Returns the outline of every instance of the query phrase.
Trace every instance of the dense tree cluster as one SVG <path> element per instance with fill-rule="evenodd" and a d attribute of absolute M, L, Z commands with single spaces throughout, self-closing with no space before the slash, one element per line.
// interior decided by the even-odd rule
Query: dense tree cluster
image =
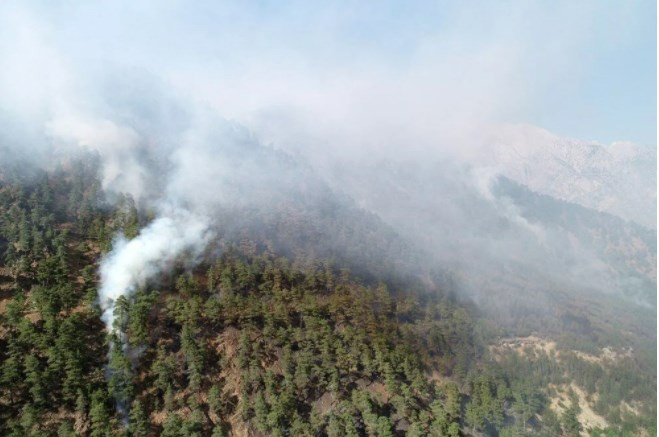
<path fill-rule="evenodd" d="M 266 228 L 247 223 L 244 233 L 230 232 L 212 243 L 211 255 L 192 271 L 175 265 L 152 284 L 114 302 L 114 330 L 106 332 L 96 300 L 98 262 L 117 232 L 133 238 L 149 218 L 140 214 L 130 196 L 120 196 L 107 203 L 98 180 L 95 159 L 70 162 L 49 173 L 0 171 L 0 434 L 10 436 L 223 436 L 234 435 L 339 436 L 578 435 L 580 428 L 576 403 L 558 417 L 549 406 L 547 386 L 579 378 L 590 394 L 599 393 L 599 407 L 616 427 L 630 432 L 653 423 L 625 417 L 615 410 L 620 402 L 651 399 L 654 395 L 643 388 L 642 378 L 620 367 L 606 370 L 569 355 L 560 362 L 549 356 L 507 356 L 497 362 L 489 360 L 481 323 L 474 318 L 475 311 L 437 288 L 383 274 L 371 262 L 359 264 L 352 274 L 337 257 L 339 246 L 323 252 L 310 250 L 305 239 L 294 235 L 288 209 Z M 335 215 L 332 223 L 322 227 L 366 247 L 356 231 Z M 388 237 L 374 247 L 398 244 Z M 296 227 L 307 233 L 316 225 Z M 395 261 L 388 258 L 381 264 L 391 267 Z"/>

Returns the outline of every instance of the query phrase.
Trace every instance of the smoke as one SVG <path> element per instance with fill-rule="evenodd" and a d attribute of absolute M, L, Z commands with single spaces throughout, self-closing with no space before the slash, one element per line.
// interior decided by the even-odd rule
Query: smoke
<path fill-rule="evenodd" d="M 129 297 L 137 288 L 145 285 L 147 281 L 166 268 L 172 265 L 182 253 L 186 252 L 187 261 L 192 264 L 210 238 L 208 224 L 206 220 L 185 210 L 177 208 L 169 208 L 141 231 L 137 237 L 127 241 L 121 234 L 115 239 L 112 251 L 103 258 L 100 268 L 101 284 L 99 291 L 99 302 L 103 312 L 102 319 L 105 323 L 109 332 L 113 330 L 114 315 L 112 310 L 114 302 L 121 296 Z"/>
<path fill-rule="evenodd" d="M 610 263 L 591 247 L 584 247 L 567 224 L 539 220 L 531 206 L 539 199 L 528 196 L 526 206 L 493 188 L 503 167 L 494 157 L 500 149 L 515 163 L 519 162 L 506 137 L 497 139 L 504 147 L 494 150 L 491 140 L 507 121 L 557 124 L 555 115 L 585 122 L 582 112 L 569 112 L 581 103 L 575 95 L 603 65 L 588 61 L 593 44 L 602 46 L 618 67 L 614 49 L 635 45 L 629 30 L 647 31 L 643 4 L 601 7 L 598 2 L 560 2 L 551 6 L 517 1 L 495 7 L 417 3 L 402 8 L 394 2 L 375 5 L 331 3 L 321 7 L 300 2 L 289 8 L 233 2 L 195 6 L 172 0 L 158 3 L 117 1 L 89 5 L 3 4 L 0 8 L 0 125 L 0 160 L 21 156 L 45 166 L 81 147 L 97 151 L 102 161 L 102 181 L 106 191 L 131 193 L 142 208 L 156 209 L 158 217 L 130 242 L 119 238 L 102 264 L 101 302 L 110 327 L 112 302 L 120 295 L 129 294 L 187 251 L 201 254 L 221 208 L 276 210 L 291 199 L 313 199 L 323 219 L 335 213 L 334 193 L 343 193 L 362 208 L 377 215 L 407 241 L 429 253 L 424 269 L 447 264 L 468 277 L 483 277 L 473 288 L 485 294 L 493 281 L 504 274 L 524 272 L 525 284 L 539 272 L 547 282 L 586 283 L 599 289 L 609 278 Z M 590 205 L 614 202 L 596 181 L 597 189 L 582 190 Z M 552 148 L 558 137 L 525 135 L 527 144 L 542 139 L 542 149 Z M 553 188 L 553 167 L 539 181 Z M 523 162 L 514 174 L 528 174 L 536 170 Z M 251 217 L 237 217 L 221 224 L 228 228 Z M 626 108 L 610 105 L 610 111 L 584 111 L 620 113 Z M 610 32 L 609 21 L 616 18 L 618 32 Z M 593 180 L 585 169 L 582 185 Z M 647 205 L 645 194 L 634 204 Z M 514 145 L 523 145 L 513 131 Z"/>
<path fill-rule="evenodd" d="M 144 174 L 144 170 L 135 158 L 135 151 L 139 143 L 139 136 L 134 130 L 128 127 L 119 126 L 111 120 L 85 120 L 73 117 L 54 119 L 47 123 L 46 132 L 48 136 L 64 141 L 70 141 L 82 148 L 92 148 L 98 152 L 102 158 L 103 168 L 102 182 L 104 188 L 111 188 L 118 192 L 128 192 L 138 198 L 144 194 L 142 191 Z"/>
<path fill-rule="evenodd" d="M 590 207 L 615 204 L 614 213 L 629 210 L 625 197 L 634 194 L 632 218 L 654 223 L 646 174 L 657 174 L 653 163 L 641 173 L 632 165 L 638 149 L 627 145 L 614 165 L 626 164 L 613 183 L 598 177 L 610 170 L 606 165 L 574 170 L 575 178 L 562 186 L 553 181 L 576 144 L 531 127 L 510 127 L 509 122 L 539 124 L 608 141 L 636 139 L 657 147 L 654 120 L 636 130 L 626 117 L 656 113 L 656 101 L 646 104 L 648 90 L 642 86 L 633 106 L 586 101 L 579 91 L 594 82 L 602 88 L 590 93 L 600 96 L 627 95 L 630 88 L 619 56 L 648 33 L 654 41 L 655 28 L 648 32 L 646 6 L 639 2 L 602 6 L 598 1 L 495 4 L 401 2 L 293 2 L 284 8 L 271 2 L 200 2 L 122 0 L 102 2 L 0 3 L 0 163 L 23 159 L 46 167 L 84 148 L 100 155 L 103 188 L 110 193 L 131 193 L 141 209 L 155 211 L 156 217 L 130 241 L 120 234 L 100 263 L 99 301 L 108 332 L 113 332 L 113 305 L 121 295 L 127 297 L 177 263 L 196 264 L 213 239 L 249 226 L 267 240 L 279 239 L 358 264 L 394 265 L 405 274 L 424 275 L 441 268 L 457 278 L 455 287 L 489 311 L 501 311 L 504 320 L 523 314 L 544 315 L 555 310 L 559 298 L 567 309 L 577 295 L 626 292 L 656 282 L 656 250 L 642 230 L 611 217 L 548 200 L 499 177 L 503 173 L 527 178 L 535 190 L 557 195 L 578 185 L 582 190 L 569 198 Z M 527 177 L 548 161 L 543 153 L 561 142 L 566 153 L 536 178 Z M 613 84 L 596 82 L 601 71 L 625 76 Z M 517 148 L 528 147 L 530 159 L 520 160 Z M 647 289 L 631 297 L 647 305 Z M 603 52 L 607 62 L 593 62 L 592 52 Z M 655 85 L 656 73 L 637 83 Z M 592 121 L 593 113 L 613 117 Z M 607 191 L 610 184 L 625 190 Z"/>

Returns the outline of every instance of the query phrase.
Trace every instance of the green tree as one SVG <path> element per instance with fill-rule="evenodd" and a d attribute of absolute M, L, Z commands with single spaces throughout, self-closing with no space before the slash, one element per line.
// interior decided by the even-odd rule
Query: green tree
<path fill-rule="evenodd" d="M 142 402 L 137 399 L 133 401 L 130 412 L 129 421 L 129 429 L 131 436 L 136 437 L 147 437 L 149 434 L 149 421 L 148 416 L 143 406 Z"/>
<path fill-rule="evenodd" d="M 108 411 L 106 394 L 101 390 L 97 390 L 92 395 L 90 410 L 89 414 L 91 425 L 91 437 L 105 437 L 111 435 L 110 420 L 110 415 Z"/>

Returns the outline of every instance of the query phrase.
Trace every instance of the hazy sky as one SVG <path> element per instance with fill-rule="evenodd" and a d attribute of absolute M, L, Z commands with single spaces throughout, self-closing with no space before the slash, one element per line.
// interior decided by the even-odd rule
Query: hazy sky
<path fill-rule="evenodd" d="M 90 91 L 101 74 L 108 71 L 148 74 L 177 90 L 209 104 L 225 116 L 249 124 L 257 115 L 282 110 L 313 117 L 329 127 L 351 121 L 362 125 L 407 127 L 411 131 L 434 132 L 436 124 L 467 131 L 481 123 L 529 123 L 549 129 L 560 135 L 606 143 L 623 139 L 656 146 L 656 3 L 652 0 L 624 1 L 502 1 L 492 2 L 436 1 L 344 1 L 340 2 L 276 1 L 120 1 L 4 2 L 0 7 L 0 90 L 5 98 L 2 107 L 19 107 L 27 113 L 55 107 L 59 111 L 90 106 Z M 391 138 L 394 127 L 381 135 Z M 354 131 L 354 137 L 370 131 Z"/>

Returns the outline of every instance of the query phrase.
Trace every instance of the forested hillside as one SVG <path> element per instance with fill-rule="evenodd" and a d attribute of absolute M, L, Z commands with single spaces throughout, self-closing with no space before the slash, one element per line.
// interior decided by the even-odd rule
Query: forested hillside
<path fill-rule="evenodd" d="M 609 266 L 603 280 L 614 283 L 609 287 L 630 299 L 656 308 L 657 271 L 657 261 L 656 232 L 632 222 L 626 221 L 617 217 L 553 198 L 546 195 L 540 195 L 504 177 L 499 177 L 494 190 L 499 197 L 508 199 L 520 208 L 522 215 L 533 224 L 538 224 L 548 231 L 553 231 L 552 238 L 566 240 L 559 246 L 571 253 L 564 255 L 566 264 L 570 261 L 569 255 L 585 257 L 595 255 Z M 565 271 L 569 271 L 569 265 L 564 265 Z"/>
<path fill-rule="evenodd" d="M 567 338 L 550 350 L 515 348 L 498 338 L 505 333 L 468 300 L 457 297 L 448 280 L 418 278 L 400 266 L 410 266 L 419 256 L 378 218 L 335 196 L 334 203 L 283 203 L 277 211 L 225 210 L 216 223 L 217 233 L 194 268 L 184 256 L 129 297 L 120 297 L 114 304 L 114 332 L 106 331 L 98 304 L 98 262 L 111 249 L 117 232 L 133 239 L 152 218 L 149 210 L 139 210 L 130 196 L 111 196 L 102 191 L 95 158 L 63 163 L 51 172 L 13 166 L 0 170 L 0 434 L 10 436 L 60 436 L 161 435 L 168 436 L 283 435 L 336 436 L 579 435 L 587 430 L 580 421 L 580 401 L 574 390 L 569 391 L 570 403 L 554 409 L 552 397 L 574 381 L 598 401 L 596 409 L 607 417 L 608 435 L 654 435 L 656 380 L 650 358 L 634 354 L 620 361 L 592 361 L 602 343 L 590 341 L 590 356 Z M 576 315 L 563 322 L 598 331 Z M 235 214 L 245 214 L 244 220 L 220 220 Z"/>

